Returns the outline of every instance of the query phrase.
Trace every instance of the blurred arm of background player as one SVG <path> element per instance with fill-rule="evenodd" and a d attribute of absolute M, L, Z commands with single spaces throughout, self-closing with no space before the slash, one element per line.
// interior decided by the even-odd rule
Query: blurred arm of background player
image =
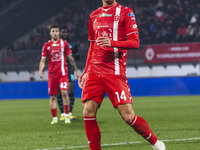
<path fill-rule="evenodd" d="M 80 60 L 80 55 L 77 44 L 76 43 L 73 49 L 72 54 L 72 55 L 76 61 Z"/>
<path fill-rule="evenodd" d="M 79 79 L 80 75 L 78 70 L 74 59 L 72 55 L 68 55 L 68 59 L 71 65 L 74 69 L 75 70 L 77 79 Z"/>
<path fill-rule="evenodd" d="M 43 74 L 44 74 L 43 70 L 45 66 L 46 57 L 42 57 L 40 61 L 39 68 L 39 74 L 40 78 L 43 78 Z"/>

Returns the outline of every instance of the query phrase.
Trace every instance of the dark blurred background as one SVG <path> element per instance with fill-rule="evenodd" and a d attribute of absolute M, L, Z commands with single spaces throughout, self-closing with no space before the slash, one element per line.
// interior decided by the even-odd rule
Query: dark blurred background
<path fill-rule="evenodd" d="M 25 71 L 27 75 L 32 76 L 37 80 L 39 80 L 37 73 L 39 63 L 41 56 L 41 50 L 44 43 L 50 39 L 49 32 L 49 27 L 54 24 L 61 26 L 67 26 L 70 30 L 70 40 L 77 42 L 81 57 L 80 61 L 77 62 L 80 71 L 83 71 L 85 64 L 89 45 L 88 38 L 88 21 L 90 13 L 102 5 L 102 0 L 56 0 L 0 0 L 0 73 L 0 81 L 16 81 L 19 79 L 10 79 L 6 77 L 8 73 L 12 73 L 13 76 L 18 76 L 21 71 Z M 200 39 L 200 0 L 140 0 L 117 0 L 117 2 L 133 9 L 139 29 L 140 39 L 141 44 L 139 50 L 132 50 L 128 51 L 128 68 L 127 72 L 129 77 L 142 77 L 142 75 L 131 73 L 131 69 L 137 72 L 140 67 L 146 68 L 141 74 L 151 77 L 158 76 L 170 76 L 179 75 L 183 76 L 192 75 L 199 75 L 199 71 L 200 47 L 199 43 Z M 148 71 L 157 66 L 159 66 L 158 75 L 154 70 L 153 74 Z M 153 58 L 156 54 L 165 54 L 160 57 L 165 57 L 165 59 Z M 181 73 L 174 74 L 174 71 L 178 68 Z M 170 53 L 165 55 L 167 50 L 171 49 Z M 168 66 L 175 69 L 167 69 Z M 187 68 L 183 70 L 184 66 Z"/>

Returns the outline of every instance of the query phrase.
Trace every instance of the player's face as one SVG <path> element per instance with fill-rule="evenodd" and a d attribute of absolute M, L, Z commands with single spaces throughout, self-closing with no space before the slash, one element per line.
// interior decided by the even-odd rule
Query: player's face
<path fill-rule="evenodd" d="M 66 39 L 68 38 L 69 33 L 67 29 L 62 29 L 61 32 L 61 38 Z"/>
<path fill-rule="evenodd" d="M 50 31 L 51 38 L 55 41 L 57 41 L 59 38 L 60 33 L 59 28 L 52 28 Z"/>
<path fill-rule="evenodd" d="M 117 0 L 103 0 L 103 3 L 107 4 L 105 5 L 110 5 L 115 4 L 113 3 Z"/>

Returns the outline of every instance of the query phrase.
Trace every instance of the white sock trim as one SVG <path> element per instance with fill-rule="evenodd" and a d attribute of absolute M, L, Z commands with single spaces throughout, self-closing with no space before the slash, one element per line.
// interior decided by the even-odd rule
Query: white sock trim
<path fill-rule="evenodd" d="M 84 120 L 96 120 L 96 118 L 84 118 Z"/>
<path fill-rule="evenodd" d="M 137 116 L 135 114 L 135 118 L 132 124 L 130 125 L 133 126 L 134 125 L 137 119 Z"/>
<path fill-rule="evenodd" d="M 145 139 L 148 140 L 151 138 L 151 132 L 148 137 Z"/>

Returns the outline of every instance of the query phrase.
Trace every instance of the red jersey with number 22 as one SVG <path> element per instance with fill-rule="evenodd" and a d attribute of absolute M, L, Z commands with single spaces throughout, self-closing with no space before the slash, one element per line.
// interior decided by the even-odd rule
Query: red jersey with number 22
<path fill-rule="evenodd" d="M 134 13 L 133 12 L 130 8 L 120 5 L 117 2 L 116 4 L 110 7 L 101 7 L 93 12 L 90 16 L 89 21 L 89 39 L 90 41 L 94 41 L 94 48 L 91 60 L 88 68 L 88 72 L 93 73 L 107 74 L 122 75 L 126 75 L 127 51 L 127 50 L 114 47 L 102 47 L 98 45 L 97 45 L 96 41 L 98 37 L 109 37 L 111 40 L 116 41 L 123 41 L 127 40 L 127 36 L 131 34 L 138 34 L 138 30 L 136 22 Z"/>

